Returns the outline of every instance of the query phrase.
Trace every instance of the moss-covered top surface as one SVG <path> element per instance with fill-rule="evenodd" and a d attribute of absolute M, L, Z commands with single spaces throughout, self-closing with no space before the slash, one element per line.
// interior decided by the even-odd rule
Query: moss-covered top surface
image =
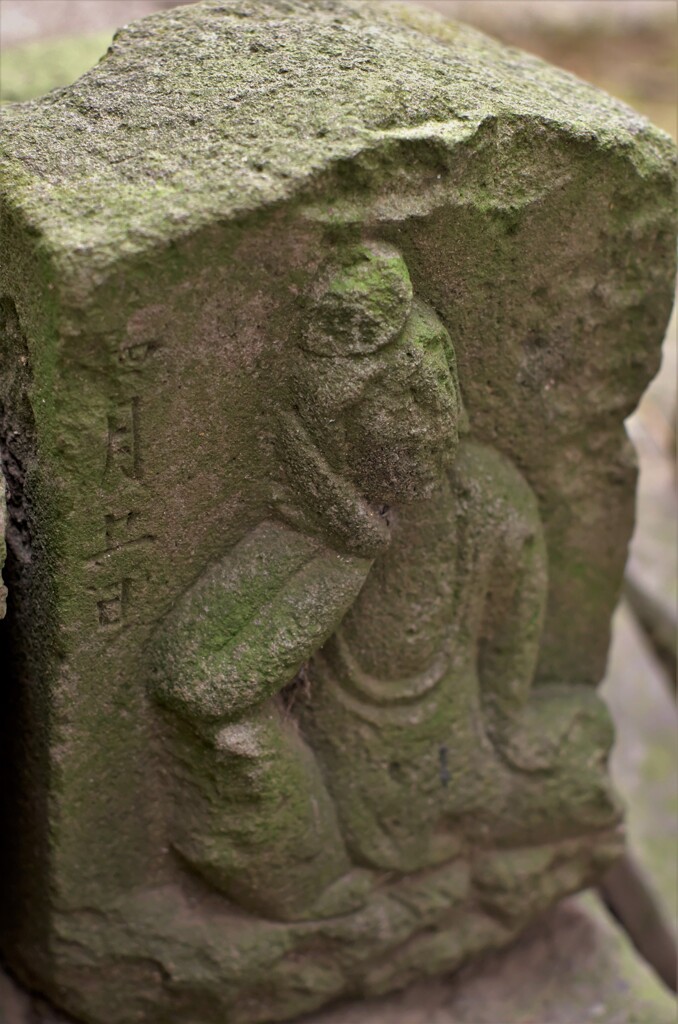
<path fill-rule="evenodd" d="M 425 15 L 407 6 L 339 0 L 208 0 L 147 18 L 123 29 L 102 61 L 73 85 L 34 101 L 5 107 L 5 192 L 54 251 L 106 264 L 122 250 L 128 254 L 203 224 L 288 198 L 332 164 L 397 139 L 431 138 L 447 147 L 470 136 L 487 117 L 533 118 L 595 145 L 625 148 L 641 173 L 651 173 L 667 160 L 671 143 L 637 114 L 596 89 L 532 57 L 510 50 L 470 29 Z"/>

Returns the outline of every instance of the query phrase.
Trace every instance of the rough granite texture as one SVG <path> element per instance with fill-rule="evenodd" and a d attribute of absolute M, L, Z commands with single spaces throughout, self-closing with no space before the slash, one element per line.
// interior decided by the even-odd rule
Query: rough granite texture
<path fill-rule="evenodd" d="M 299 1024 L 675 1024 L 675 1000 L 636 954 L 625 936 L 591 894 L 566 899 L 528 928 L 510 948 L 489 956 L 453 977 L 432 978 L 411 986 L 409 990 L 374 999 L 352 1001 L 305 1016 Z M 72 1024 L 69 1020 L 40 1001 L 31 999 L 0 972 L 0 1007 L 4 1012 L 3 1024 Z"/>
<path fill-rule="evenodd" d="M 655 369 L 672 298 L 674 161 L 671 140 L 621 104 L 566 74 L 463 28 L 383 3 L 208 1 L 133 24 L 118 35 L 103 61 L 73 85 L 36 101 L 4 107 L 1 297 L 3 465 L 9 488 L 10 609 L 3 650 L 13 668 L 1 707 L 4 812 L 19 837 L 3 853 L 5 955 L 22 979 L 87 1024 L 247 1024 L 291 1017 L 345 995 L 378 994 L 505 944 L 551 901 L 588 883 L 619 850 L 618 813 L 604 771 L 611 729 L 592 689 L 600 680 L 633 517 L 634 467 L 622 426 Z"/>

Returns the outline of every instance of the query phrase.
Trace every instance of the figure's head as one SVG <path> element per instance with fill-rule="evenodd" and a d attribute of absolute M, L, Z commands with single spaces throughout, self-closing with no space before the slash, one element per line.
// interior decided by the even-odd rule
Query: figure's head
<path fill-rule="evenodd" d="M 350 480 L 371 503 L 400 504 L 426 496 L 442 476 L 444 465 L 454 457 L 462 411 L 453 349 L 448 333 L 434 311 L 414 298 L 407 268 L 400 254 L 390 246 L 376 244 L 360 248 L 338 272 L 320 278 L 309 299 L 301 342 L 299 363 L 293 386 L 296 410 L 332 468 Z"/>

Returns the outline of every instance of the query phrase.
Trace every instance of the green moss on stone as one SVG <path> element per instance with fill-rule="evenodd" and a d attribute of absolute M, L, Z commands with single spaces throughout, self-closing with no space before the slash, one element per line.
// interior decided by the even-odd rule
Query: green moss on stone
<path fill-rule="evenodd" d="M 18 691 L 34 705 L 29 794 L 21 806 L 43 819 L 29 859 L 6 875 L 21 893 L 13 919 L 25 971 L 83 1018 L 125 1024 L 135 1016 L 156 1024 L 194 1014 L 222 1023 L 225 1004 L 235 1022 L 301 1013 L 344 991 L 378 991 L 428 970 L 444 970 L 508 940 L 518 926 L 477 914 L 467 890 L 472 864 L 462 857 L 433 877 L 410 876 L 402 900 L 383 887 L 360 919 L 290 927 L 246 919 L 197 884 L 168 851 L 168 778 L 178 767 L 161 747 L 162 729 L 148 699 L 154 638 L 173 607 L 286 500 L 313 507 L 319 484 L 313 448 L 281 438 L 283 415 L 312 394 L 302 372 L 304 316 L 339 264 L 334 294 L 365 293 L 360 315 L 391 317 L 394 330 L 412 298 L 437 314 L 455 351 L 471 436 L 513 462 L 536 495 L 549 549 L 551 594 L 542 649 L 543 679 L 563 685 L 597 681 L 606 647 L 604 634 L 632 520 L 632 475 L 620 456 L 622 420 L 651 375 L 671 295 L 673 155 L 670 141 L 628 108 L 566 74 L 461 27 L 431 31 L 417 13 L 343 0 L 208 0 L 145 20 L 120 32 L 104 59 L 71 86 L 4 109 L 1 293 L 12 301 L 26 341 L 25 409 L 1 381 L 12 432 L 34 423 L 28 455 L 36 582 L 34 606 L 51 625 L 37 671 L 29 658 Z M 590 842 L 559 873 L 526 859 L 527 876 L 506 881 L 521 921 L 588 877 Z M 362 360 L 341 380 L 317 366 L 313 384 L 328 457 L 346 455 L 346 438 L 329 439 L 331 403 L 362 395 Z M 241 605 L 227 609 L 234 636 L 276 596 L 265 566 L 240 589 Z M 332 543 L 361 545 L 360 524 L 337 529 L 340 488 L 301 525 Z M 486 478 L 485 525 L 523 499 L 496 469 L 473 461 Z M 370 254 L 379 250 L 398 288 L 393 310 L 371 291 Z M 270 653 L 251 628 L 243 660 L 253 677 Z M 467 734 L 472 715 L 456 712 L 443 724 L 449 749 Z M 131 546 L 108 547 L 110 520 L 140 527 Z M 205 624 L 198 638 L 217 650 L 231 639 L 222 622 Z M 538 790 L 558 818 L 563 803 L 551 780 Z M 463 760 L 459 788 L 488 789 Z M 274 847 L 286 813 L 259 834 Z M 275 645 L 287 622 L 273 608 L 270 618 Z M 496 781 L 494 766 L 476 742 L 472 752 Z M 125 603 L 125 620 L 107 621 L 105 609 Z M 402 750 L 414 760 L 414 731 L 404 731 Z M 373 737 L 351 733 L 356 749 L 370 751 Z M 360 249 L 368 257 L 358 273 L 351 260 Z M 26 615 L 26 649 L 37 647 Z M 425 521 L 411 549 L 429 539 Z M 284 472 L 300 486 L 291 498 Z M 178 681 L 192 693 L 188 671 Z"/>

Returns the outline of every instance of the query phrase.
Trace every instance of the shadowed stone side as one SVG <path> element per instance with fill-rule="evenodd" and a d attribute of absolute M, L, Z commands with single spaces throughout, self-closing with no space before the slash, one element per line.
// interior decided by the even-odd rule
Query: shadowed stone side
<path fill-rule="evenodd" d="M 6 555 L 6 526 L 7 514 L 5 498 L 4 494 L 0 493 L 0 573 L 5 563 Z M 3 618 L 6 612 L 7 587 L 0 581 L 0 618 Z"/>

